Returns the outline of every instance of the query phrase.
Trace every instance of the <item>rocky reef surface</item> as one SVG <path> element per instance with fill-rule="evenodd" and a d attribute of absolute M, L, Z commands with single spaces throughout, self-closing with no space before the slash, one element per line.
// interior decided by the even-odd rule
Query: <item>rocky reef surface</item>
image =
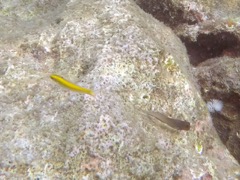
<path fill-rule="evenodd" d="M 231 155 L 222 140 L 217 127 L 216 118 L 226 119 L 228 107 L 232 107 L 229 100 L 229 106 L 224 105 L 222 113 L 210 115 L 205 101 L 214 98 L 203 94 L 205 87 L 213 88 L 207 80 L 212 80 L 206 72 L 206 68 L 210 68 L 210 72 L 218 72 L 227 67 L 222 67 L 220 62 L 217 70 L 213 69 L 215 60 L 211 60 L 212 64 L 206 66 L 207 61 L 194 63 L 189 55 L 189 48 L 181 40 L 188 39 L 192 43 L 199 36 L 191 36 L 186 34 L 188 25 L 183 20 L 181 25 L 172 20 L 168 23 L 145 12 L 141 3 L 128 0 L 83 1 L 79 0 L 71 1 L 63 1 L 41 1 L 1 2 L 0 22 L 6 26 L 1 27 L 0 60 L 0 127 L 1 131 L 0 140 L 0 178 L 5 179 L 155 179 L 229 179 L 240 178 L 239 164 L 234 158 L 239 151 Z M 81 86 L 91 89 L 95 92 L 95 96 L 73 92 L 60 86 L 48 77 L 54 73 L 62 76 Z M 186 131 L 173 129 L 156 118 L 148 116 L 145 112 L 159 112 L 173 118 L 184 120 L 190 123 L 190 129 Z M 234 95 L 236 104 L 238 101 L 238 87 L 228 81 L 233 76 L 239 75 L 238 71 L 232 75 L 230 70 L 225 71 L 228 75 L 224 77 L 224 83 L 236 88 Z M 229 61 L 229 67 L 237 68 L 235 54 Z M 173 1 L 162 1 L 171 3 L 172 10 L 185 6 L 178 3 L 175 7 Z M 235 123 L 239 122 L 237 109 L 235 109 Z M 225 101 L 220 95 L 215 98 Z M 232 49 L 226 52 L 236 53 Z M 237 129 L 232 134 L 239 133 Z M 201 79 L 206 79 L 203 84 Z"/>
<path fill-rule="evenodd" d="M 214 113 L 212 115 L 214 124 L 219 136 L 228 149 L 238 162 L 240 162 L 240 139 L 239 135 L 240 125 L 240 82 L 239 63 L 240 51 L 240 14 L 239 10 L 240 6 L 239 1 L 235 0 L 227 1 L 222 1 L 212 0 L 208 1 L 204 0 L 193 1 L 189 0 L 185 1 L 165 0 L 160 2 L 155 0 L 146 1 L 142 0 L 136 0 L 137 4 L 145 11 L 153 15 L 155 18 L 171 27 L 179 38 L 180 38 L 186 47 L 190 62 L 195 76 L 201 91 L 201 94 L 205 102 L 220 101 L 223 106 L 222 112 Z"/>

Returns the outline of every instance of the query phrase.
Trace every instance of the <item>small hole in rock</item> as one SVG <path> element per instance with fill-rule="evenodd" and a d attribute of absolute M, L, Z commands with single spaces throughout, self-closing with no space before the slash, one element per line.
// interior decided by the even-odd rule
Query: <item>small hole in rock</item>
<path fill-rule="evenodd" d="M 148 99 L 150 97 L 147 95 L 143 95 L 142 99 L 143 98 L 144 99 Z"/>

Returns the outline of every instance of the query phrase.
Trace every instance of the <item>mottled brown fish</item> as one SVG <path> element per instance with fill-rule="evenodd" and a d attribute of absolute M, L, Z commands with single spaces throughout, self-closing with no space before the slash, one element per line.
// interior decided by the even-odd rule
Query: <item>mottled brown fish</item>
<path fill-rule="evenodd" d="M 181 120 L 172 118 L 170 118 L 161 113 L 157 112 L 143 111 L 144 113 L 157 119 L 171 127 L 177 130 L 189 130 L 190 128 L 190 123 L 186 121 Z"/>

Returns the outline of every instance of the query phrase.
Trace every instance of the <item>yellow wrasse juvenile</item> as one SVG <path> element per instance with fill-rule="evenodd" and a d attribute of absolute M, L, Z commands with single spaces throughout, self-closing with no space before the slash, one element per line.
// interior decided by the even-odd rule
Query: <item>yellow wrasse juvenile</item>
<path fill-rule="evenodd" d="M 73 91 L 75 91 L 87 94 L 94 96 L 94 92 L 91 90 L 77 85 L 68 81 L 62 77 L 58 75 L 54 74 L 53 74 L 49 77 L 53 80 L 57 82 L 61 85 Z"/>

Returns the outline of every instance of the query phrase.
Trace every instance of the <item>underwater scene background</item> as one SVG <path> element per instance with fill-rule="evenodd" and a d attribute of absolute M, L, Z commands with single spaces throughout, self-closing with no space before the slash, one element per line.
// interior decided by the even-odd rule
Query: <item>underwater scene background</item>
<path fill-rule="evenodd" d="M 240 62 L 239 52 L 240 22 L 239 1 L 197 0 L 147 0 L 42 0 L 0 1 L 0 86 L 0 179 L 80 179 L 84 180 L 99 179 L 135 180 L 144 179 L 154 180 L 165 179 L 197 180 L 226 179 L 232 180 L 240 178 Z"/>

